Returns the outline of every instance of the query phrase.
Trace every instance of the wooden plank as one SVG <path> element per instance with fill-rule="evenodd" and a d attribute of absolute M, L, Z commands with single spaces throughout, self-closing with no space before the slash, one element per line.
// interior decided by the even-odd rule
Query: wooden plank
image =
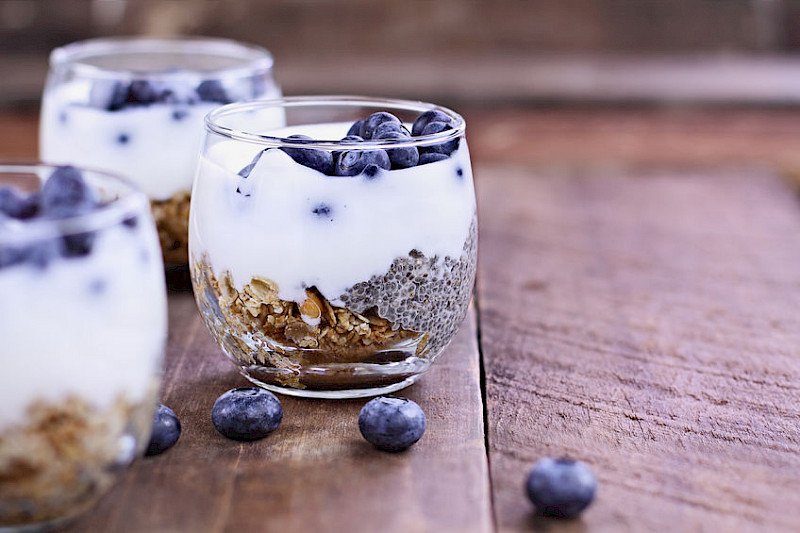
<path fill-rule="evenodd" d="M 227 389 L 246 384 L 217 348 L 199 317 L 191 292 L 171 292 L 169 300 L 171 322 L 163 401 L 174 409 L 182 421 L 183 433 L 176 447 L 161 456 L 140 460 L 97 508 L 67 530 L 122 532 L 159 531 L 219 532 L 224 531 L 447 531 L 486 532 L 491 530 L 488 471 L 484 441 L 479 362 L 474 318 L 470 316 L 455 341 L 420 382 L 400 393 L 417 401 L 428 415 L 428 429 L 422 439 L 406 453 L 391 454 L 378 451 L 361 438 L 356 422 L 363 401 L 328 401 L 281 398 L 285 412 L 282 426 L 264 441 L 241 443 L 225 439 L 215 431 L 209 416 L 215 398 Z"/>
<path fill-rule="evenodd" d="M 740 171 L 705 173 L 654 172 L 627 176 L 570 172 L 542 174 L 511 167 L 478 168 L 481 214 L 481 264 L 479 272 L 480 329 L 485 363 L 491 474 L 498 530 L 599 531 L 796 531 L 800 529 L 800 214 L 795 197 L 781 181 L 766 173 Z M 533 515 L 521 489 L 528 466 L 544 455 L 574 456 L 591 463 L 601 483 L 596 503 L 577 521 L 557 524 Z"/>

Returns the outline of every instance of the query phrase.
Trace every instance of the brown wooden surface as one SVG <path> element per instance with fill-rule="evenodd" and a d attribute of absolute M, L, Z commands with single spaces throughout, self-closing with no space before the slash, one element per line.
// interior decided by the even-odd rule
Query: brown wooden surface
<path fill-rule="evenodd" d="M 772 175 L 754 171 L 656 172 L 628 176 L 578 173 L 543 174 L 511 167 L 481 168 L 481 261 L 479 279 L 480 323 L 485 364 L 491 473 L 496 517 L 501 531 L 523 531 L 542 523 L 531 516 L 521 489 L 521 471 L 542 455 L 579 457 L 592 465 L 600 481 L 599 498 L 580 521 L 557 531 L 594 531 L 799 531 L 800 519 L 800 210 L 791 189 Z"/>
<path fill-rule="evenodd" d="M 716 531 L 800 531 L 800 213 L 794 193 L 772 170 L 797 175 L 800 112 L 789 110 L 478 110 L 466 110 L 478 188 L 481 230 L 477 333 L 472 317 L 429 375 L 404 393 L 420 402 L 428 415 L 429 431 L 412 450 L 396 455 L 377 452 L 361 441 L 355 420 L 362 401 L 328 402 L 284 398 L 285 423 L 266 440 L 242 445 L 220 437 L 210 424 L 210 409 L 219 393 L 244 383 L 220 353 L 201 322 L 189 291 L 170 293 L 170 333 L 163 401 L 175 409 L 185 426 L 179 445 L 162 456 L 139 461 L 100 505 L 68 531 Z M 564 523 L 534 516 L 522 490 L 526 470 L 538 457 L 565 453 L 589 461 L 600 481 L 599 498 L 581 519 Z M 36 124 L 33 116 L 0 115 L 0 158 L 32 158 L 36 152 Z M 482 403 L 478 340 L 482 349 L 485 392 Z M 488 424 L 488 469 L 482 415 L 485 407 Z"/>

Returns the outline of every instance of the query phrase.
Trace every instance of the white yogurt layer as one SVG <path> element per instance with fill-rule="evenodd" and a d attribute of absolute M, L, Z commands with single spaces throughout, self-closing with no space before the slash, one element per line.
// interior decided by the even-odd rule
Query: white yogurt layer
<path fill-rule="evenodd" d="M 2 396 L 0 407 L 0 426 L 23 422 L 28 407 L 35 401 L 59 402 L 75 394 L 100 408 L 108 407 L 121 395 L 134 402 L 145 400 L 155 377 L 160 376 L 162 356 L 167 333 L 166 294 L 156 235 L 152 228 L 140 224 L 135 228 L 120 226 L 97 232 L 91 253 L 85 257 L 54 258 L 44 270 L 25 263 L 0 269 L 0 389 Z"/>
<path fill-rule="evenodd" d="M 394 260 L 416 250 L 429 257 L 460 257 L 476 210 L 472 174 L 466 141 L 462 139 L 459 149 L 446 160 L 401 170 L 382 171 L 372 180 L 364 176 L 344 177 L 327 176 L 297 163 L 279 149 L 267 149 L 246 180 L 236 174 L 264 147 L 226 140 L 209 147 L 200 164 L 193 194 L 190 222 L 190 251 L 195 261 L 207 256 L 215 273 L 230 271 L 236 288 L 240 289 L 255 276 L 267 277 L 279 285 L 279 298 L 300 303 L 305 299 L 305 287 L 314 286 L 335 305 L 343 305 L 339 297 L 352 286 L 387 271 Z M 325 139 L 338 139 L 345 136 L 349 123 L 280 129 L 280 136 L 298 133 Z"/>
<path fill-rule="evenodd" d="M 114 111 L 109 111 L 74 103 L 88 101 L 89 86 L 77 83 L 60 87 L 45 93 L 42 109 L 40 148 L 41 159 L 49 163 L 68 164 L 112 172 L 133 181 L 152 199 L 165 200 L 182 191 L 190 191 L 202 143 L 205 114 L 221 105 L 213 102 L 198 102 L 194 105 L 157 103 L 145 106 L 133 106 Z"/>

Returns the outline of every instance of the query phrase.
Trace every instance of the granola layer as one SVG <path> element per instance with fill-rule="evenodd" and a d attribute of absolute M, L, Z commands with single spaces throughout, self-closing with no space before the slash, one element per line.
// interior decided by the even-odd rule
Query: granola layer
<path fill-rule="evenodd" d="M 132 403 L 120 397 L 107 409 L 99 410 L 82 398 L 73 396 L 60 403 L 34 402 L 29 406 L 25 423 L 4 427 L 0 433 L 0 527 L 32 524 L 77 515 L 94 504 L 113 482 L 118 469 L 126 466 L 135 456 L 149 430 L 152 414 L 151 403 Z"/>
<path fill-rule="evenodd" d="M 163 201 L 151 200 L 152 213 L 157 227 L 165 264 L 184 265 L 188 262 L 188 235 L 190 196 L 189 191 L 182 191 Z"/>

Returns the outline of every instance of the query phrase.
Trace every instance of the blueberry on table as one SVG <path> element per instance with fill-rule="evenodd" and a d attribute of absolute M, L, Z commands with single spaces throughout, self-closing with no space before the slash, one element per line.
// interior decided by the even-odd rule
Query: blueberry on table
<path fill-rule="evenodd" d="M 412 136 L 421 136 L 424 128 L 431 122 L 442 122 L 448 124 L 452 124 L 452 120 L 450 116 L 438 110 L 430 110 L 421 114 L 415 121 L 412 126 Z"/>
<path fill-rule="evenodd" d="M 63 218 L 82 214 L 91 210 L 98 205 L 97 195 L 85 181 L 80 171 L 73 166 L 62 166 L 57 168 L 43 184 L 41 192 L 41 213 L 50 218 Z"/>
<path fill-rule="evenodd" d="M 417 165 L 419 161 L 419 152 L 416 147 L 408 147 L 387 149 L 386 151 L 391 163 L 392 168 L 396 169 L 401 168 L 409 168 Z M 396 131 L 383 133 L 380 139 L 395 140 L 408 140 L 409 138 L 406 134 Z"/>
<path fill-rule="evenodd" d="M 226 392 L 217 399 L 212 410 L 212 423 L 221 434 L 230 439 L 242 441 L 251 441 L 261 439 L 265 437 L 279 426 L 283 417 L 283 410 L 280 402 L 274 394 L 264 389 L 251 387 L 233 389 Z"/>
<path fill-rule="evenodd" d="M 391 168 L 391 162 L 385 150 L 351 150 L 339 152 L 336 158 L 334 172 L 336 176 L 354 176 L 362 173 L 368 166 L 373 165 L 387 170 Z"/>
<path fill-rule="evenodd" d="M 146 452 L 147 456 L 156 455 L 162 453 L 170 448 L 176 443 L 180 436 L 181 432 L 181 424 L 176 414 L 168 407 L 160 403 L 155 414 L 151 437 Z"/>
<path fill-rule="evenodd" d="M 459 139 L 457 137 L 456 139 L 446 142 L 431 146 L 420 147 L 420 152 L 427 152 L 425 153 L 435 152 L 449 155 L 458 148 Z M 449 123 L 435 121 L 427 124 L 423 129 L 420 135 L 423 136 L 432 135 L 454 129 Z"/>
<path fill-rule="evenodd" d="M 233 100 L 228 95 L 221 81 L 219 80 L 205 80 L 198 85 L 196 89 L 196 93 L 201 100 L 211 102 L 215 102 L 223 104 L 231 103 Z"/>
<path fill-rule="evenodd" d="M 543 514 L 563 518 L 572 518 L 581 513 L 593 500 L 596 492 L 597 484 L 595 477 L 587 465 L 583 462 L 566 459 L 543 458 L 538 461 L 530 471 L 526 483 L 527 495 L 536 508 Z"/>
<path fill-rule="evenodd" d="M 426 428 L 426 417 L 419 405 L 409 399 L 393 397 L 379 397 L 371 400 L 365 404 L 360 413 L 358 423 L 360 432 L 365 439 L 379 449 L 393 452 L 405 450 L 418 441 L 422 436 Z"/>
<path fill-rule="evenodd" d="M 376 112 L 363 120 L 360 131 L 360 136 L 366 140 L 371 140 L 376 129 L 383 124 L 388 122 L 398 124 L 396 125 L 401 126 L 400 120 L 395 116 L 387 112 Z"/>
<path fill-rule="evenodd" d="M 444 160 L 450 157 L 442 153 L 432 152 L 428 152 L 419 154 L 418 164 L 422 165 L 439 161 Z"/>
<path fill-rule="evenodd" d="M 289 155 L 295 162 L 328 175 L 332 174 L 333 161 L 333 157 L 330 152 L 323 150 L 307 148 L 281 147 L 280 149 Z M 291 135 L 287 139 L 313 141 L 310 137 L 303 135 Z"/>

